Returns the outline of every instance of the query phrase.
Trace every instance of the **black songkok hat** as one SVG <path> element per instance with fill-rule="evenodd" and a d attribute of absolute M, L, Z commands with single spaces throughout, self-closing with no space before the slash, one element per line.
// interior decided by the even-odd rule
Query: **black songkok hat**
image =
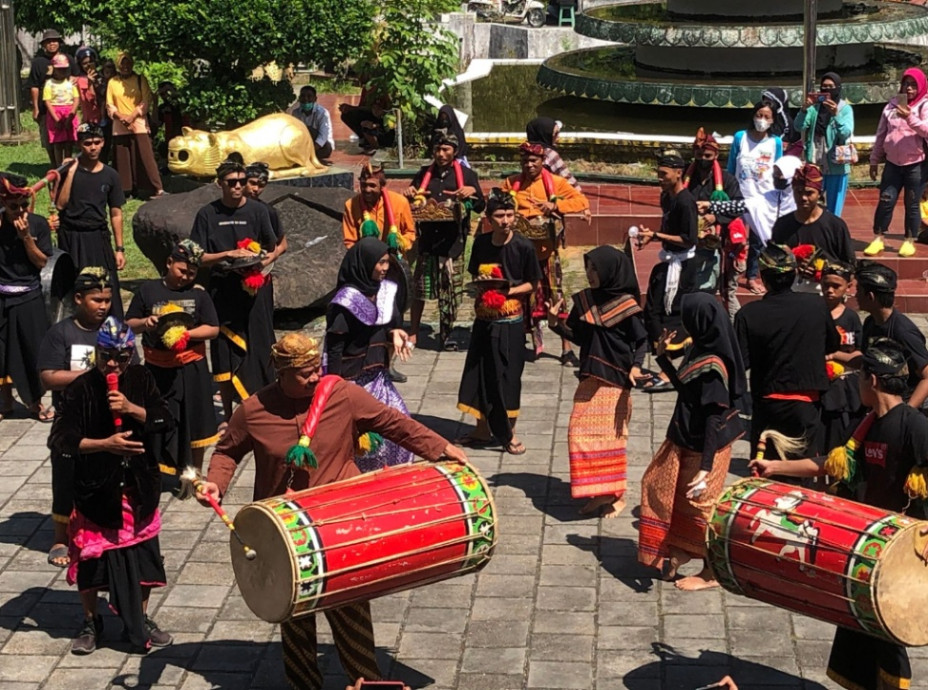
<path fill-rule="evenodd" d="M 796 258 L 790 248 L 784 245 L 769 243 L 760 254 L 758 258 L 761 272 L 766 272 L 785 273 L 797 270 L 798 266 Z"/>
<path fill-rule="evenodd" d="M 879 378 L 900 378 L 908 376 L 908 369 L 905 351 L 899 343 L 892 339 L 883 337 L 875 340 L 868 347 L 862 358 L 862 368 L 865 373 L 875 375 Z"/>
<path fill-rule="evenodd" d="M 859 286 L 871 292 L 877 292 L 890 293 L 895 292 L 897 284 L 897 274 L 890 268 L 882 264 L 875 262 L 866 262 L 861 265 L 857 272 L 856 276 Z"/>
<path fill-rule="evenodd" d="M 687 167 L 687 165 L 682 155 L 675 149 L 665 149 L 658 155 L 657 162 L 658 167 L 665 167 L 675 169 L 683 169 Z"/>
<path fill-rule="evenodd" d="M 487 197 L 485 214 L 490 217 L 496 210 L 503 209 L 515 209 L 515 198 L 510 192 L 506 192 L 499 188 L 493 188 Z"/>

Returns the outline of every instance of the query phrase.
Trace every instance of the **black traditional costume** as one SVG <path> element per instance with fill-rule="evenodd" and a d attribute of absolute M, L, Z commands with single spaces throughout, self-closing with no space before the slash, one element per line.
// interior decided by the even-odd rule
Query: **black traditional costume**
<path fill-rule="evenodd" d="M 265 284 L 254 292 L 246 287 L 240 274 L 217 265 L 212 268 L 208 289 L 219 318 L 221 336 L 211 341 L 210 349 L 213 378 L 218 382 L 231 381 L 239 397 L 243 399 L 274 380 L 270 359 L 270 349 L 275 340 L 273 328 L 273 312 L 262 292 L 270 288 Z M 201 208 L 197 214 L 190 238 L 209 254 L 225 252 L 234 249 L 247 239 L 256 242 L 262 250 L 269 252 L 275 248 L 277 242 L 266 206 L 250 199 L 238 208 L 229 208 L 218 200 Z"/>
<path fill-rule="evenodd" d="M 574 295 L 572 309 L 553 331 L 580 346 L 579 384 L 575 393 L 568 431 L 568 447 L 571 477 L 571 494 L 573 498 L 613 495 L 617 500 L 625 495 L 627 462 L 626 447 L 632 408 L 630 374 L 631 368 L 642 364 L 646 350 L 647 334 L 642 323 L 637 278 L 631 261 L 625 254 L 610 246 L 603 246 L 586 253 L 583 260 L 595 269 L 599 282 L 597 288 L 588 288 Z"/>

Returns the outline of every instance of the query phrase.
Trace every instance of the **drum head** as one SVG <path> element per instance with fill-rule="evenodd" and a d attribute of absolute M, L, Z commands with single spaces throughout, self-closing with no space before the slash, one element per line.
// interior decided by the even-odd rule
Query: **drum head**
<path fill-rule="evenodd" d="M 244 542 L 257 552 L 254 560 L 247 560 L 242 546 L 234 535 L 230 534 L 231 559 L 235 578 L 244 600 L 254 614 L 267 622 L 278 623 L 289 619 L 294 605 L 297 573 L 288 537 L 283 531 L 280 521 L 266 508 L 260 505 L 248 505 L 238 512 L 234 521 L 235 528 Z"/>
<path fill-rule="evenodd" d="M 916 537 L 920 529 L 928 527 L 927 522 L 916 522 L 895 536 L 883 550 L 873 574 L 872 587 L 875 593 L 876 612 L 883 625 L 903 646 L 928 646 L 928 617 L 922 614 L 928 607 L 928 565 L 916 553 Z"/>
<path fill-rule="evenodd" d="M 49 326 L 62 320 L 73 312 L 73 302 L 72 293 L 77 274 L 73 261 L 69 254 L 56 248 L 48 259 L 40 274 L 41 285 Z"/>

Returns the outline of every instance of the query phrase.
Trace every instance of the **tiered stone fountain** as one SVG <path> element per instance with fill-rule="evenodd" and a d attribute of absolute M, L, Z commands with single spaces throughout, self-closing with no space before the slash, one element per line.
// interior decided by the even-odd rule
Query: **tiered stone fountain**
<path fill-rule="evenodd" d="M 663 2 L 599 6 L 577 15 L 575 31 L 583 35 L 622 44 L 563 53 L 545 61 L 536 78 L 542 86 L 571 95 L 619 103 L 699 107 L 744 108 L 758 100 L 762 86 L 784 86 L 798 103 L 802 88 L 803 0 L 760 2 L 753 0 L 667 0 Z M 928 10 L 920 6 L 891 2 L 818 0 L 817 63 L 818 73 L 834 67 L 844 79 L 844 97 L 854 104 L 882 104 L 898 90 L 899 77 L 905 68 L 927 62 L 928 52 L 916 45 L 928 35 Z"/>

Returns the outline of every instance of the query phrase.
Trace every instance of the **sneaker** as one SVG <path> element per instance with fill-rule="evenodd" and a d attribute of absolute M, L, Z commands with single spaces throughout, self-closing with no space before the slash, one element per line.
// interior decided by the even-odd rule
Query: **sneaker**
<path fill-rule="evenodd" d="M 103 621 L 102 616 L 97 616 L 92 619 L 85 619 L 84 623 L 77 637 L 72 640 L 71 653 L 77 655 L 88 655 L 95 651 L 98 639 L 102 636 L 103 626 Z"/>
<path fill-rule="evenodd" d="M 407 376 L 398 371 L 397 371 L 392 365 L 388 371 L 388 376 L 392 382 L 397 383 L 403 383 L 407 382 L 408 378 Z"/>
<path fill-rule="evenodd" d="M 914 256 L 916 253 L 916 249 L 914 243 L 911 239 L 906 239 L 900 247 L 898 251 L 898 255 L 905 258 Z"/>
<path fill-rule="evenodd" d="M 884 251 L 884 244 L 881 236 L 878 236 L 865 248 L 863 253 L 867 256 L 875 256 L 879 254 Z"/>
<path fill-rule="evenodd" d="M 152 647 L 166 647 L 172 644 L 173 637 L 159 628 L 155 621 L 146 615 L 145 620 L 145 628 L 149 636 L 150 642 Z"/>

